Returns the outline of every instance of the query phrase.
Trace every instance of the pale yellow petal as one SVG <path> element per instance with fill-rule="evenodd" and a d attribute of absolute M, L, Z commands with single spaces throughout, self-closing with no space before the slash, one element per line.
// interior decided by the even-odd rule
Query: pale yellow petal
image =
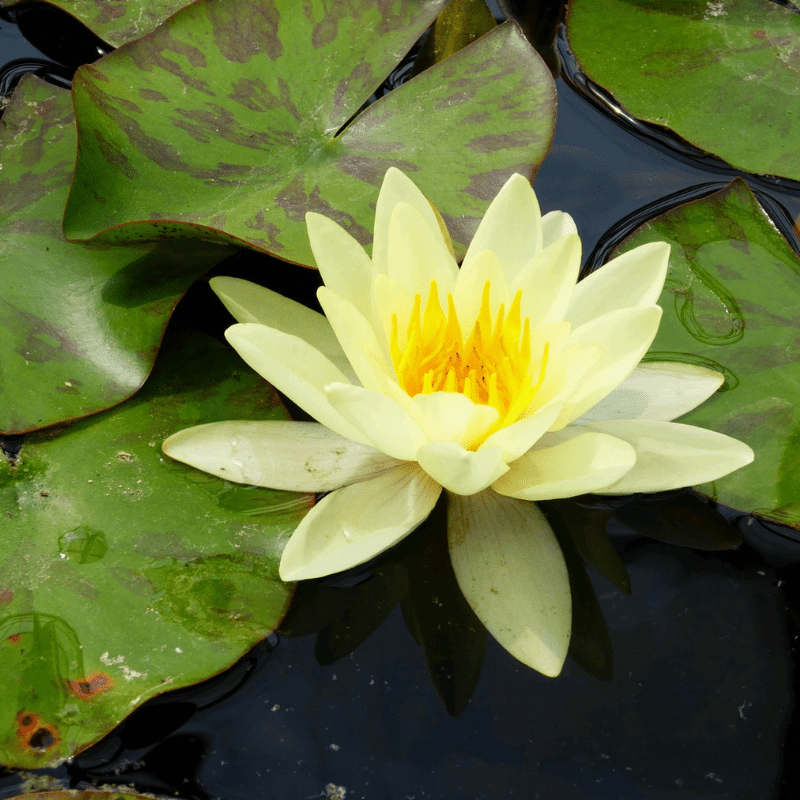
<path fill-rule="evenodd" d="M 561 670 L 569 647 L 572 611 L 568 572 L 558 543 L 546 519 L 534 503 L 502 497 L 489 490 L 470 497 L 449 496 L 448 537 L 451 559 L 459 587 L 475 613 L 501 646 L 522 663 L 548 676 L 555 677 Z"/>
<path fill-rule="evenodd" d="M 671 421 L 694 409 L 716 392 L 725 380 L 721 373 L 696 365 L 678 362 L 647 362 L 641 364 L 614 390 L 575 421 L 577 425 L 585 421 L 619 419 L 643 419 Z"/>
<path fill-rule="evenodd" d="M 415 460 L 418 450 L 427 442 L 427 438 L 418 424 L 410 415 L 406 408 L 390 397 L 371 392 L 361 387 L 340 383 L 334 383 L 325 387 L 325 394 L 334 409 L 354 427 L 359 431 L 359 441 L 365 440 L 385 453 L 401 460 Z"/>
<path fill-rule="evenodd" d="M 639 308 L 628 308 L 617 310 L 589 322 L 574 330 L 570 338 L 570 345 L 592 345 L 600 348 L 600 355 L 597 361 L 580 380 L 574 393 L 567 401 L 553 428 L 562 427 L 581 416 L 623 382 L 638 364 L 655 337 L 663 310 L 658 305 Z"/>
<path fill-rule="evenodd" d="M 371 444 L 370 440 L 365 437 L 338 412 L 332 407 L 324 392 L 325 385 L 332 383 L 348 384 L 348 378 L 331 361 L 302 339 L 267 326 L 251 323 L 233 325 L 225 331 L 226 338 L 247 364 L 319 422 L 342 436 L 364 444 Z"/>
<path fill-rule="evenodd" d="M 403 285 L 385 275 L 381 274 L 375 278 L 373 288 L 377 319 L 382 327 L 383 337 L 376 332 L 382 347 L 386 347 L 391 339 L 393 326 L 392 316 L 396 315 L 398 322 L 398 343 L 403 349 L 407 341 L 408 324 L 414 307 L 414 295 Z"/>
<path fill-rule="evenodd" d="M 344 228 L 326 216 L 309 211 L 305 216 L 311 248 L 318 268 L 325 285 L 331 290 L 347 300 L 369 319 L 371 315 L 371 300 L 370 289 L 373 270 L 371 260 L 359 242 L 352 237 Z"/>
<path fill-rule="evenodd" d="M 471 495 L 481 491 L 489 486 L 508 470 L 499 448 L 485 448 L 475 452 L 467 450 L 457 443 L 449 441 L 434 441 L 426 444 L 417 451 L 417 460 L 422 468 L 435 480 L 451 492 L 461 495 Z"/>
<path fill-rule="evenodd" d="M 497 255 L 491 251 L 485 250 L 474 255 L 468 264 L 463 265 L 458 275 L 453 293 L 453 299 L 462 333 L 467 337 L 472 329 L 478 316 L 482 301 L 484 286 L 490 283 L 490 306 L 493 317 L 497 314 L 500 304 L 504 304 L 506 311 L 510 308 L 510 299 L 508 286 L 503 269 Z"/>
<path fill-rule="evenodd" d="M 520 174 L 514 174 L 507 181 L 493 200 L 482 219 L 465 256 L 462 268 L 469 268 L 471 260 L 487 249 L 496 254 L 509 282 L 542 248 L 541 214 L 537 198 L 528 180 Z"/>
<path fill-rule="evenodd" d="M 565 317 L 576 327 L 616 309 L 651 306 L 656 303 L 663 287 L 668 268 L 670 247 L 666 242 L 653 242 L 638 247 L 614 259 L 582 280 L 577 286 Z"/>
<path fill-rule="evenodd" d="M 636 454 L 632 446 L 621 439 L 580 428 L 570 427 L 560 432 L 548 434 L 539 441 L 536 446 L 514 462 L 508 473 L 493 484 L 492 488 L 501 494 L 529 501 L 565 498 L 602 490 L 621 478 L 632 469 L 636 461 Z"/>
<path fill-rule="evenodd" d="M 387 256 L 387 275 L 405 286 L 412 293 L 418 293 L 427 298 L 432 280 L 436 281 L 442 298 L 453 289 L 458 272 L 457 264 L 444 243 L 437 223 L 435 231 L 431 229 L 429 223 L 414 206 L 402 202 L 395 205 L 389 224 L 389 248 Z"/>
<path fill-rule="evenodd" d="M 317 423 L 282 421 L 241 421 L 236 420 L 205 424 L 183 430 L 169 437 L 162 445 L 163 452 L 172 458 L 229 481 L 283 490 L 307 492 L 325 492 L 368 479 L 396 466 L 399 462 L 376 449 L 344 438 Z"/>
<path fill-rule="evenodd" d="M 418 394 L 409 402 L 409 412 L 419 423 L 429 440 L 454 441 L 467 448 L 483 438 L 485 434 L 498 420 L 499 412 L 491 406 L 475 404 L 463 394 L 452 392 L 436 392 L 429 394 Z"/>
<path fill-rule="evenodd" d="M 614 484 L 601 491 L 605 494 L 626 494 L 638 492 L 654 492 L 692 486 L 715 480 L 751 463 L 754 458 L 753 450 L 743 442 L 710 430 L 678 423 L 647 420 L 614 420 L 587 423 L 587 427 L 630 442 L 636 452 L 637 458 L 635 466 Z"/>
<path fill-rule="evenodd" d="M 355 379 L 355 374 L 336 337 L 330 324 L 325 316 L 279 294 L 249 281 L 231 277 L 214 277 L 209 282 L 212 289 L 239 323 L 259 323 L 303 339 L 326 357 L 351 380 Z"/>
<path fill-rule="evenodd" d="M 541 221 L 542 233 L 542 247 L 547 248 L 558 239 L 564 236 L 577 233 L 577 227 L 574 221 L 570 215 L 561 211 L 551 211 L 543 216 Z"/>
<path fill-rule="evenodd" d="M 487 438 L 480 448 L 500 448 L 504 462 L 510 464 L 530 449 L 549 429 L 560 412 L 562 404 L 553 402 L 506 427 L 500 429 Z"/>
<path fill-rule="evenodd" d="M 522 289 L 521 308 L 523 317 L 528 317 L 535 326 L 561 321 L 570 302 L 577 282 L 581 261 L 581 241 L 577 234 L 571 234 L 558 239 L 547 248 L 541 251 L 526 264 L 509 284 L 509 294 L 513 298 L 518 290 Z"/>
<path fill-rule="evenodd" d="M 318 299 L 354 371 L 362 385 L 370 391 L 389 395 L 398 400 L 408 399 L 406 395 L 397 383 L 394 367 L 388 354 L 380 345 L 372 327 L 364 316 L 351 304 L 325 287 L 318 289 Z"/>
<path fill-rule="evenodd" d="M 396 168 L 390 167 L 387 171 L 377 200 L 372 255 L 373 266 L 377 273 L 389 273 L 390 221 L 396 206 L 402 202 L 414 208 L 446 252 L 449 252 L 434 211 L 426 198 L 409 177 Z"/>
<path fill-rule="evenodd" d="M 428 516 L 441 492 L 441 487 L 414 464 L 403 464 L 370 480 L 341 488 L 326 496 L 306 515 L 287 543 L 280 564 L 280 575 L 283 581 L 303 580 L 337 573 L 366 562 L 397 543 L 412 531 Z"/>

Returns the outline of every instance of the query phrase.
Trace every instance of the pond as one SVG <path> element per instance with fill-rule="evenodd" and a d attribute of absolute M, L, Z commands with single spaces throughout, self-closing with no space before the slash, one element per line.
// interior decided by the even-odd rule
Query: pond
<path fill-rule="evenodd" d="M 788 798 L 800 795 L 800 778 L 795 755 L 800 742 L 794 679 L 800 630 L 800 538 L 794 529 L 721 508 L 745 542 L 734 550 L 705 551 L 658 542 L 620 524 L 610 530 L 632 581 L 630 596 L 593 571 L 589 574 L 613 643 L 613 678 L 600 681 L 568 658 L 560 678 L 549 679 L 521 665 L 489 637 L 483 666 L 471 700 L 458 698 L 464 713 L 448 715 L 428 675 L 422 651 L 409 633 L 399 607 L 351 653 L 329 664 L 332 645 L 315 644 L 315 635 L 272 635 L 218 676 L 195 686 L 166 693 L 142 705 L 106 737 L 55 769 L 0 771 L 0 798 L 36 790 L 114 788 L 188 800 L 282 798 L 493 800 L 499 798 L 668 800 L 686 797 L 729 798 Z M 543 212 L 563 208 L 572 214 L 582 237 L 586 270 L 603 263 L 616 245 L 646 221 L 675 206 L 723 188 L 737 175 L 743 176 L 784 234 L 792 237 L 792 220 L 800 218 L 800 184 L 760 179 L 709 159 L 694 159 L 655 130 L 633 123 L 594 96 L 559 42 L 567 73 L 557 80 L 558 112 L 554 143 L 534 182 Z M 25 40 L 7 16 L 0 19 L 0 88 L 24 71 L 39 69 L 45 78 L 64 85 L 76 65 L 96 58 L 97 41 L 64 30 L 59 16 L 38 18 L 45 56 Z M 197 282 L 180 304 L 171 326 L 194 327 L 220 337 L 224 326 L 206 282 Z M 272 271 L 271 287 L 312 306 L 318 273 L 294 268 Z M 214 270 L 214 274 L 256 275 L 268 256 L 241 254 Z M 707 524 L 706 518 L 678 494 L 669 509 L 689 508 L 686 526 Z M 356 574 L 349 582 L 322 581 L 345 592 L 365 577 Z"/>

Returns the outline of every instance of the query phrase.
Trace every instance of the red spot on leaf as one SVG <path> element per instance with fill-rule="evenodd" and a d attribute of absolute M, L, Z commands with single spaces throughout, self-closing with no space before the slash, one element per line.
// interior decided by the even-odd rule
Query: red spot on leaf
<path fill-rule="evenodd" d="M 755 30 L 751 32 L 751 33 L 754 38 L 762 39 L 766 39 L 767 33 L 766 35 L 766 31 L 762 30 Z"/>
<path fill-rule="evenodd" d="M 107 691 L 113 688 L 114 682 L 110 676 L 101 672 L 95 672 L 84 678 L 68 681 L 68 688 L 73 695 L 81 699 L 87 700 L 96 695 L 102 692 Z"/>
<path fill-rule="evenodd" d="M 13 598 L 13 592 L 9 590 L 0 590 L 0 602 L 10 602 Z"/>
<path fill-rule="evenodd" d="M 19 644 L 21 640 L 21 638 L 19 634 L 10 634 L 12 635 L 8 636 L 8 641 L 13 644 Z"/>

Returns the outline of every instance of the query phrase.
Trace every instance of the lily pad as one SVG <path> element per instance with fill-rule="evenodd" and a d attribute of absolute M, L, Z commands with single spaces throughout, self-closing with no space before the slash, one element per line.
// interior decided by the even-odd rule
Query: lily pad
<path fill-rule="evenodd" d="M 117 47 L 149 32 L 171 15 L 188 4 L 189 0 L 59 0 L 55 2 L 40 0 L 44 4 L 56 7 L 70 14 L 79 20 L 99 37 L 112 46 Z M 9 8 L 30 1 L 28 0 L 5 0 L 4 5 Z"/>
<path fill-rule="evenodd" d="M 800 180 L 800 28 L 800 14 L 767 0 L 572 0 L 567 23 L 569 41 L 583 71 L 597 83 L 611 91 L 631 115 L 669 128 L 691 143 L 718 156 L 741 170 Z"/>
<path fill-rule="evenodd" d="M 54 791 L 38 792 L 16 796 L 14 800 L 153 800 L 154 795 L 141 795 L 115 791 L 58 790 Z"/>
<path fill-rule="evenodd" d="M 800 528 L 800 294 L 800 259 L 770 220 L 743 180 L 738 177 L 724 190 L 671 210 L 640 228 L 613 253 L 612 257 L 647 242 L 663 240 L 672 244 L 669 273 L 659 301 L 665 312 L 647 359 L 683 361 L 707 366 L 725 374 L 726 383 L 711 399 L 678 421 L 719 431 L 744 441 L 755 450 L 755 462 L 710 484 L 699 487 L 699 491 L 728 506 Z"/>
<path fill-rule="evenodd" d="M 160 441 L 180 428 L 224 418 L 286 419 L 276 392 L 257 376 L 241 368 L 238 357 L 226 347 L 198 334 L 167 342 L 147 386 L 127 403 L 93 418 L 79 421 L 58 434 L 51 430 L 28 435 L 16 460 L 0 459 L 0 513 L 4 519 L 0 544 L 0 763 L 24 768 L 56 764 L 98 740 L 145 700 L 168 689 L 195 683 L 222 671 L 276 627 L 288 604 L 291 586 L 278 580 L 278 564 L 283 545 L 313 502 L 311 496 L 229 484 L 161 456 Z"/>
<path fill-rule="evenodd" d="M 112 248 L 70 243 L 63 238 L 60 222 L 70 185 L 75 158 L 76 136 L 69 93 L 29 75 L 23 78 L 13 94 L 0 129 L 0 320 L 0 432 L 17 433 L 94 413 L 119 403 L 140 388 L 150 371 L 170 314 L 192 280 L 231 253 L 230 247 L 200 242 L 147 244 Z"/>
<path fill-rule="evenodd" d="M 229 3 L 200 0 L 176 14 L 155 31 L 75 73 L 74 96 L 80 143 L 76 173 L 63 224 L 69 239 L 113 241 L 149 240 L 156 236 L 197 236 L 236 242 L 299 264 L 313 264 L 304 221 L 307 210 L 322 212 L 347 228 L 361 243 L 368 244 L 378 188 L 389 165 L 403 168 L 441 211 L 449 226 L 461 255 L 488 203 L 513 171 L 532 176 L 549 149 L 554 126 L 555 88 L 548 70 L 514 23 L 502 25 L 358 113 L 378 85 L 445 5 L 445 0 L 343 0 L 337 3 L 245 0 Z"/>

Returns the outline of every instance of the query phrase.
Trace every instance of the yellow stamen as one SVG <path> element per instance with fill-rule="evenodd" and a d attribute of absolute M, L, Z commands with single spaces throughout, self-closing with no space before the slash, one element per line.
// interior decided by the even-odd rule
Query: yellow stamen
<path fill-rule="evenodd" d="M 477 318 L 468 336 L 464 338 L 451 293 L 447 295 L 447 313 L 442 308 L 435 279 L 430 286 L 423 313 L 423 297 L 417 292 L 408 320 L 404 347 L 400 343 L 400 322 L 394 313 L 391 322 L 390 353 L 400 386 L 411 396 L 442 391 L 460 393 L 476 403 L 493 407 L 500 413 L 497 423 L 483 436 L 482 441 L 493 431 L 513 423 L 528 410 L 544 380 L 550 353 L 548 342 L 534 355 L 531 351 L 530 320 L 521 316 L 522 290 L 516 293 L 506 313 L 503 303 L 493 315 L 490 302 L 491 282 L 484 283 Z"/>

